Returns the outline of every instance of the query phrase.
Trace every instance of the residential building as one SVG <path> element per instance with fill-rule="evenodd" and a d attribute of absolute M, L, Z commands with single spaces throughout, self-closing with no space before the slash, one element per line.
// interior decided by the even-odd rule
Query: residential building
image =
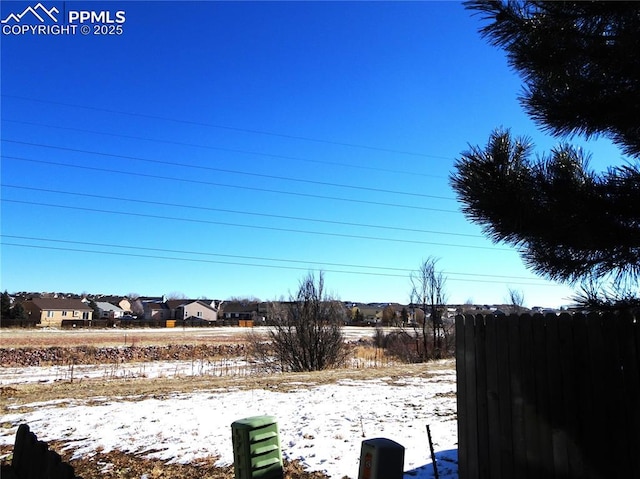
<path fill-rule="evenodd" d="M 38 298 L 33 298 L 22 303 L 31 320 L 39 320 L 39 326 L 44 327 L 61 327 L 63 320 L 83 320 L 88 321 L 92 319 L 93 312 L 92 308 L 79 299 Z"/>
<path fill-rule="evenodd" d="M 113 304 L 106 302 L 94 302 L 98 310 L 100 315 L 100 319 L 119 319 L 123 317 L 126 312 L 121 308 Z"/>
<path fill-rule="evenodd" d="M 158 320 L 160 321 L 165 320 L 172 319 L 170 310 L 166 303 L 162 302 L 154 302 L 151 301 L 147 302 L 143 302 L 142 304 L 144 312 L 144 320 Z"/>
<path fill-rule="evenodd" d="M 210 322 L 216 322 L 218 318 L 218 311 L 211 306 L 211 304 L 201 300 L 191 301 L 187 300 L 185 301 L 175 309 L 175 320 L 189 320 L 193 319 L 202 320 Z"/>
<path fill-rule="evenodd" d="M 232 302 L 223 302 L 220 306 L 222 317 L 226 320 L 253 320 L 258 316 L 259 308 L 259 302 L 230 301 Z"/>

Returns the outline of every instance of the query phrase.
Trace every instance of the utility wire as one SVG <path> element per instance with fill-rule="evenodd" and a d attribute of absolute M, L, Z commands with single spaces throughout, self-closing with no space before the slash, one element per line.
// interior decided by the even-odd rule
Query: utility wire
<path fill-rule="evenodd" d="M 394 242 L 412 244 L 424 244 L 428 245 L 496 251 L 512 251 L 512 249 L 470 245 L 462 245 L 446 243 L 440 243 L 416 240 L 378 237 L 371 236 L 326 232 L 313 231 L 297 229 L 240 224 L 200 219 L 175 217 L 109 210 L 76 206 L 72 206 L 38 202 L 34 202 L 2 198 L 0 201 L 8 203 L 22 204 L 34 206 L 41 206 L 97 213 L 120 215 L 165 220 L 179 221 L 202 224 L 207 224 L 273 231 L 301 234 L 306 234 L 335 237 L 381 241 Z"/>
<path fill-rule="evenodd" d="M 428 177 L 447 180 L 447 176 L 429 174 L 416 171 L 409 171 L 345 163 L 283 155 L 215 146 L 183 142 L 171 140 L 130 135 L 93 130 L 35 122 L 10 119 L 3 117 L 0 121 L 5 122 L 63 130 L 107 136 L 112 137 L 146 141 L 150 142 L 197 148 L 232 153 L 237 153 L 279 159 L 301 162 L 305 162 L 333 166 L 395 174 L 410 175 L 413 177 Z"/>
<path fill-rule="evenodd" d="M 75 196 L 108 200 L 131 202 L 139 204 L 146 204 L 156 206 L 166 206 L 204 211 L 219 212 L 244 215 L 300 221 L 349 226 L 354 227 L 361 227 L 415 233 L 434 234 L 474 238 L 485 238 L 481 235 L 418 229 L 410 228 L 368 224 L 302 217 L 251 212 L 192 205 L 163 202 L 113 196 L 109 196 L 85 193 L 31 187 L 7 184 L 3 183 L 0 186 L 7 188 Z"/>
<path fill-rule="evenodd" d="M 90 242 L 37 237 L 16 235 L 0 234 L 0 237 L 5 238 L 24 240 L 71 244 L 89 246 L 95 246 L 115 248 L 178 254 L 184 254 L 219 257 L 254 260 L 291 263 L 310 264 L 325 266 L 331 266 L 395 271 L 407 273 L 413 273 L 413 269 L 404 268 L 341 263 L 323 262 L 304 260 L 298 260 L 287 258 L 273 258 L 256 256 L 236 255 L 198 251 L 167 249 L 108 243 Z M 463 273 L 459 272 L 443 271 L 443 274 L 462 276 L 497 278 L 536 281 L 546 281 L 543 279 L 526 277 L 473 273 Z"/>
<path fill-rule="evenodd" d="M 70 152 L 123 159 L 154 164 L 173 166 L 202 170 L 264 178 L 324 186 L 328 186 L 372 192 L 426 198 L 438 199 L 452 201 L 456 201 L 456 198 L 400 191 L 388 190 L 377 188 L 343 184 L 296 178 L 287 177 L 220 168 L 159 160 L 155 160 L 139 157 L 80 149 L 37 143 L 27 142 L 2 138 L 0 141 L 9 143 L 32 146 Z"/>
<path fill-rule="evenodd" d="M 256 191 L 319 199 L 324 199 L 389 207 L 403 208 L 427 211 L 434 211 L 448 213 L 459 213 L 455 210 L 441 209 L 410 205 L 380 202 L 350 198 L 345 198 L 328 196 L 271 189 L 227 184 L 200 180 L 196 180 L 163 176 L 119 170 L 56 162 L 52 161 L 40 160 L 6 155 L 2 155 L 2 159 L 10 159 L 20 161 L 79 169 L 141 177 L 146 178 L 166 180 L 174 182 L 178 182 L 230 188 L 237 189 Z"/>
<path fill-rule="evenodd" d="M 367 265 L 360 265 L 340 263 L 323 262 L 282 258 L 275 258 L 241 255 L 236 255 L 198 251 L 181 250 L 156 248 L 110 243 L 89 242 L 79 241 L 14 235 L 0 234 L 0 237 L 24 240 L 53 242 L 88 246 L 95 246 L 112 248 L 127 249 L 165 253 L 220 257 L 250 260 L 280 262 L 288 263 L 311 264 L 325 266 L 331 266 L 355 268 L 385 270 L 409 273 L 411 270 L 404 268 L 375 266 Z M 523 280 L 528 278 L 519 278 Z"/>
<path fill-rule="evenodd" d="M 248 263 L 214 260 L 198 259 L 190 258 L 140 254 L 109 251 L 103 251 L 89 250 L 77 248 L 68 248 L 38 245 L 32 245 L 16 243 L 9 243 L 3 242 L 3 246 L 10 246 L 26 248 L 74 252 L 142 258 L 191 262 L 215 264 L 221 264 L 237 266 L 244 266 L 265 268 L 293 270 L 308 270 L 308 268 L 289 266 Z M 324 272 L 373 276 L 384 277 L 399 277 L 406 278 L 406 275 L 387 273 L 323 269 Z M 493 284 L 504 284 L 504 281 L 481 280 L 473 279 L 447 278 L 448 281 L 467 282 Z M 535 283 L 510 282 L 511 285 L 545 286 L 549 287 L 554 285 Z"/>
<path fill-rule="evenodd" d="M 359 144 L 335 141 L 302 136 L 292 135 L 254 129 L 249 129 L 216 124 L 207 123 L 190 120 L 173 118 L 141 113 L 136 113 L 119 110 L 60 102 L 48 100 L 32 98 L 2 93 L 3 97 L 68 107 L 109 113 L 171 122 L 231 131 L 263 135 L 290 139 L 362 149 L 419 157 L 450 160 L 449 158 L 415 152 L 405 151 Z"/>

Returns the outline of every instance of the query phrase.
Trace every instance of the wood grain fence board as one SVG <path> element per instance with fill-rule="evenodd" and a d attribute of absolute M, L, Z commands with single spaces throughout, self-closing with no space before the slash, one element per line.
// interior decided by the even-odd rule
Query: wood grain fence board
<path fill-rule="evenodd" d="M 636 392 L 635 398 L 637 399 L 636 404 L 640 403 L 640 380 L 640 318 L 637 314 L 632 323 L 634 332 L 635 356 L 633 360 L 639 373 L 635 376 L 638 378 L 635 384 L 636 389 L 634 389 Z M 636 426 L 635 431 L 640 431 L 640 412 L 639 408 L 635 408 L 635 422 Z M 637 468 L 640 469 L 640 454 L 635 454 L 635 463 Z M 640 450 L 640 433 L 636 433 L 635 438 L 638 448 L 635 450 Z M 640 478 L 640 473 L 636 476 Z"/>
<path fill-rule="evenodd" d="M 533 330 L 533 319 L 530 315 L 526 314 L 519 317 L 520 327 L 520 344 L 522 387 L 524 401 L 523 408 L 524 429 L 526 450 L 526 461 L 529 466 L 528 471 L 528 477 L 538 477 L 535 469 L 541 464 L 542 448 L 541 446 L 538 410 L 536 402 L 537 397 L 536 386 L 537 386 L 536 375 L 535 346 Z"/>
<path fill-rule="evenodd" d="M 49 450 L 47 457 L 47 479 L 76 479 L 73 467 L 66 463 L 62 461 L 60 455 L 54 451 Z"/>
<path fill-rule="evenodd" d="M 48 449 L 46 444 L 37 440 L 36 436 L 30 431 L 27 425 L 21 425 L 18 430 L 22 429 L 21 434 L 16 434 L 16 443 L 13 450 L 20 450 L 20 454 L 12 459 L 12 465 L 18 477 L 26 479 L 36 478 L 42 476 L 41 471 L 41 457 L 43 457 Z"/>
<path fill-rule="evenodd" d="M 545 317 L 546 326 L 546 348 L 548 360 L 546 373 L 548 377 L 550 408 L 549 413 L 549 417 L 551 429 L 551 441 L 552 445 L 554 470 L 557 478 L 569 477 L 569 470 L 566 433 L 563 426 L 564 411 L 562 393 L 562 374 L 559 366 L 560 354 L 560 347 L 557 318 Z"/>
<path fill-rule="evenodd" d="M 48 449 L 47 443 L 36 439 L 33 443 L 28 458 L 29 459 L 28 466 L 28 473 L 25 479 L 39 479 L 46 476 L 46 464 Z"/>
<path fill-rule="evenodd" d="M 62 461 L 58 453 L 50 450 L 47 443 L 37 439 L 36 435 L 32 432 L 27 424 L 21 424 L 18 428 L 15 441 L 11 467 L 11 471 L 17 479 L 76 479 L 73 467 Z"/>
<path fill-rule="evenodd" d="M 61 466 L 62 462 L 61 457 L 54 451 L 48 451 L 46 458 L 46 464 L 45 468 L 46 474 L 47 479 L 64 479 L 60 477 L 62 470 Z"/>
<path fill-rule="evenodd" d="M 489 453 L 488 474 L 486 477 L 490 479 L 503 477 L 501 466 L 500 433 L 500 398 L 498 374 L 497 353 L 497 332 L 496 319 L 493 315 L 484 316 L 485 325 L 486 349 L 485 347 L 486 359 L 487 406 L 488 425 L 487 432 L 482 436 L 487 438 Z"/>
<path fill-rule="evenodd" d="M 509 360 L 509 379 L 511 411 L 512 441 L 514 461 L 514 477 L 525 479 L 529 478 L 527 467 L 526 454 L 527 446 L 525 440 L 524 415 L 524 409 L 523 376 L 520 346 L 520 324 L 518 316 L 514 314 L 501 318 L 506 324 L 508 338 Z"/>
<path fill-rule="evenodd" d="M 560 349 L 559 354 L 560 361 L 559 365 L 562 376 L 562 389 L 564 420 L 564 429 L 567 439 L 567 447 L 568 463 L 571 477 L 584 477 L 584 470 L 583 455 L 579 445 L 582 437 L 580 431 L 579 405 L 582 400 L 578 393 L 578 384 L 576 380 L 575 351 L 572 330 L 575 326 L 571 315 L 564 313 L 557 317 Z"/>
<path fill-rule="evenodd" d="M 624 436 L 625 428 L 625 405 L 623 399 L 625 395 L 624 376 L 622 366 L 620 346 L 616 330 L 618 326 L 618 317 L 607 315 L 603 321 L 603 337 L 607 352 L 602 358 L 605 365 L 606 375 L 604 402 L 604 407 L 607 412 L 608 420 L 609 440 L 607 444 L 611 451 L 618 459 L 615 464 L 616 471 L 610 471 L 610 477 L 627 478 L 629 473 L 629 453 L 627 449 L 628 444 Z"/>
<path fill-rule="evenodd" d="M 464 406 L 472 410 L 472 425 L 459 424 L 459 430 L 468 430 L 459 443 L 459 457 L 468 459 L 460 462 L 459 479 L 486 477 L 490 479 L 550 478 L 561 479 L 640 479 L 640 328 L 636 317 L 626 316 L 575 315 L 556 315 L 512 318 L 488 316 L 475 318 L 467 332 L 468 322 L 457 322 L 457 365 L 464 380 L 458 394 L 467 396 L 458 398 L 459 422 L 465 422 Z M 475 440 L 474 454 L 468 455 L 469 447 Z M 470 377 L 467 367 L 474 368 L 475 377 Z"/>
<path fill-rule="evenodd" d="M 623 348 L 623 353 L 622 357 L 624 366 L 625 383 L 627 414 L 628 416 L 626 421 L 627 431 L 628 450 L 630 451 L 630 477 L 636 477 L 640 478 L 640 343 L 638 340 L 640 329 L 636 320 L 632 315 L 623 315 L 621 323 L 621 327 L 619 331 L 620 342 Z"/>
<path fill-rule="evenodd" d="M 501 460 L 501 477 L 505 479 L 516 477 L 514 473 L 513 428 L 511 412 L 511 403 L 510 399 L 511 393 L 510 378 L 509 339 L 508 324 L 502 316 L 496 319 L 496 357 L 498 377 L 499 399 L 499 420 L 500 442 L 495 446 L 499 447 Z"/>
<path fill-rule="evenodd" d="M 31 439 L 29 435 L 30 431 L 28 424 L 20 424 L 17 430 L 14 445 L 12 460 L 12 466 L 16 471 L 23 468 L 26 463 L 25 455 L 30 446 L 29 442 Z"/>
<path fill-rule="evenodd" d="M 466 405 L 467 394 L 466 385 L 466 360 L 465 329 L 467 317 L 458 314 L 455 319 L 456 345 L 456 370 L 458 437 L 458 473 L 460 478 L 470 478 L 468 470 L 467 449 L 468 451 L 467 430 L 470 427 L 467 414 Z"/>
<path fill-rule="evenodd" d="M 589 366 L 590 348 L 588 338 L 586 315 L 576 314 L 572 317 L 573 355 L 576 396 L 575 406 L 578 414 L 577 427 L 577 433 L 579 437 L 583 438 L 581 451 L 583 467 L 581 476 L 587 479 L 597 479 L 597 475 L 588 464 L 588 457 L 598 454 L 598 442 L 586 439 L 590 436 L 590 425 L 596 412 L 593 403 L 593 386 Z"/>
<path fill-rule="evenodd" d="M 477 417 L 478 465 L 478 474 L 480 478 L 490 478 L 489 465 L 489 455 L 490 445 L 488 432 L 490 425 L 488 417 L 487 369 L 487 353 L 486 330 L 486 323 L 483 316 L 479 315 L 475 316 L 476 384 Z"/>
<path fill-rule="evenodd" d="M 476 352 L 476 328 L 475 326 L 476 318 L 470 316 L 465 323 L 465 349 L 466 387 L 467 399 L 466 397 L 467 418 L 470 427 L 467 430 L 467 458 L 468 464 L 474 464 L 473 468 L 469 467 L 469 478 L 475 478 L 480 477 L 478 454 L 478 412 L 477 389 L 477 366 L 478 360 Z"/>
<path fill-rule="evenodd" d="M 590 314 L 586 317 L 589 353 L 589 370 L 591 378 L 592 392 L 592 401 L 594 414 L 589 424 L 589 432 L 587 437 L 597 443 L 610 434 L 609 426 L 608 413 L 606 409 L 606 397 L 605 382 L 607 381 L 604 360 L 606 354 L 603 330 L 602 317 L 597 314 Z M 603 468 L 597 454 L 586 458 L 591 469 L 588 474 L 595 476 L 599 479 L 608 479 L 607 472 Z M 600 455 L 607 450 L 608 443 L 600 444 Z"/>
<path fill-rule="evenodd" d="M 640 453 L 640 450 L 631 450 L 630 445 L 634 433 L 628 428 L 633 412 L 627 401 L 629 397 L 628 367 L 626 357 L 628 353 L 627 346 L 627 342 L 624 337 L 625 331 L 625 317 L 621 315 L 610 315 L 606 318 L 607 324 L 612 324 L 614 328 L 606 328 L 611 330 L 612 341 L 615 343 L 615 351 L 612 360 L 612 366 L 615 370 L 613 374 L 615 378 L 615 398 L 611 398 L 616 405 L 616 412 L 614 416 L 618 426 L 617 443 L 620 456 L 618 477 L 632 477 L 632 455 Z M 633 409 L 640 407 L 637 402 Z"/>
<path fill-rule="evenodd" d="M 75 475 L 75 471 L 73 467 L 69 464 L 65 462 L 63 462 L 60 466 L 59 471 L 60 473 L 58 479 L 81 479 L 81 478 Z"/>
<path fill-rule="evenodd" d="M 549 382 L 547 372 L 549 366 L 546 348 L 546 339 L 547 335 L 546 330 L 548 326 L 546 317 L 540 313 L 533 316 L 533 348 L 532 355 L 535 365 L 535 404 L 539 435 L 540 435 L 540 458 L 541 462 L 539 468 L 543 469 L 549 477 L 553 477 L 552 471 L 553 457 L 552 429 L 550 419 L 551 414 L 550 411 L 551 406 L 549 388 Z"/>

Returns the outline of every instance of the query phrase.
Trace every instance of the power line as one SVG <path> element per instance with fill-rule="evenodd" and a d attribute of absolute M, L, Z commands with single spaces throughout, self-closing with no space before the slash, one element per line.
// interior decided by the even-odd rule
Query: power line
<path fill-rule="evenodd" d="M 52 161 L 41 160 L 5 155 L 1 158 L 42 164 L 94 171 L 120 174 L 145 178 L 166 180 L 170 181 L 203 185 L 264 192 L 319 199 L 324 199 L 380 206 L 412 209 L 417 210 L 442 212 L 447 213 L 459 213 L 455 210 L 441 209 L 401 204 L 380 202 L 350 198 L 345 198 L 328 196 L 271 189 L 227 184 L 207 181 L 162 176 L 143 173 L 138 173 L 127 171 L 56 162 Z"/>
<path fill-rule="evenodd" d="M 410 228 L 368 224 L 302 217 L 251 212 L 200 206 L 155 201 L 133 198 L 127 198 L 109 195 L 110 196 L 49 189 L 7 184 L 3 183 L 0 186 L 7 188 L 19 189 L 33 191 L 108 200 L 113 200 L 153 205 L 154 206 L 165 206 L 197 210 L 228 213 L 261 217 L 282 219 L 348 226 L 355 227 L 362 227 L 414 233 L 434 234 L 474 238 L 485 238 L 481 235 L 469 234 L 418 229 Z"/>
<path fill-rule="evenodd" d="M 429 177 L 439 179 L 447 179 L 447 176 L 429 174 L 416 171 L 409 171 L 346 163 L 323 160 L 317 160 L 292 156 L 245 150 L 198 144 L 162 139 L 115 133 L 64 126 L 10 119 L 4 117 L 0 121 L 32 126 L 37 126 L 49 128 L 121 138 L 168 144 L 172 145 L 198 148 L 231 153 L 236 153 L 280 159 L 334 166 L 396 174 L 410 175 L 414 177 Z"/>
<path fill-rule="evenodd" d="M 273 231 L 302 234 L 358 239 L 393 242 L 412 244 L 424 244 L 428 245 L 498 251 L 512 251 L 512 249 L 481 246 L 431 242 L 415 240 L 379 237 L 328 232 L 311 231 L 298 229 L 263 226 L 249 225 L 200 219 L 175 217 L 109 210 L 38 202 L 32 202 L 2 198 L 0 201 L 10 203 L 23 204 L 35 206 L 41 206 L 97 213 L 120 215 L 165 220 L 179 221 L 202 224 L 207 224 Z"/>
<path fill-rule="evenodd" d="M 410 272 L 411 270 L 403 268 L 374 266 L 368 265 L 360 265 L 340 263 L 323 262 L 282 258 L 274 258 L 255 256 L 226 254 L 197 251 L 181 250 L 124 245 L 111 243 L 87 242 L 83 241 L 67 240 L 14 235 L 0 234 L 0 237 L 27 240 L 42 241 L 90 246 L 95 246 L 146 251 L 195 255 L 254 260 L 291 263 L 311 264 L 325 266 L 332 266 L 356 268 L 385 270 L 405 272 Z"/>
<path fill-rule="evenodd" d="M 404 268 L 353 264 L 345 263 L 320 262 L 311 260 L 299 260 L 287 258 L 273 258 L 256 256 L 236 255 L 198 251 L 168 249 L 160 248 L 156 248 L 110 243 L 91 242 L 72 240 L 67 240 L 27 236 L 0 234 L 0 237 L 25 240 L 42 241 L 57 243 L 75 244 L 89 246 L 95 246 L 158 252 L 222 257 L 229 258 L 247 259 L 265 261 L 298 263 L 325 266 L 334 266 L 367 269 L 374 269 L 394 271 L 409 273 L 414 272 L 414 269 Z M 467 273 L 443 271 L 444 274 L 463 276 L 496 278 L 526 280 L 544 281 L 543 279 L 524 277 L 474 273 Z"/>
<path fill-rule="evenodd" d="M 330 140 L 285 134 L 254 129 L 250 129 L 186 120 L 141 113 L 136 113 L 98 107 L 66 103 L 7 94 L 3 93 L 3 97 L 62 106 L 129 116 L 166 121 L 197 126 L 262 135 L 333 145 L 391 153 L 412 156 L 429 158 L 450 160 L 450 158 L 414 152 L 398 150 L 359 144 L 334 141 Z"/>
<path fill-rule="evenodd" d="M 119 256 L 166 260 L 229 265 L 291 270 L 301 270 L 308 271 L 308 268 L 290 266 L 247 263 L 227 261 L 199 259 L 179 257 L 152 255 L 146 255 L 135 253 L 129 253 L 110 251 L 100 251 L 75 248 L 66 248 L 60 247 L 3 242 L 3 245 L 26 248 L 74 252 Z M 385 277 L 397 277 L 406 278 L 406 275 L 387 273 L 341 270 L 323 269 L 324 272 Z M 494 284 L 504 284 L 504 281 L 479 280 L 473 279 L 447 278 L 448 281 L 467 282 Z M 554 286 L 549 284 L 514 282 L 509 283 L 513 285 L 544 286 Z"/>
<path fill-rule="evenodd" d="M 279 176 L 242 171 L 191 164 L 148 159 L 140 157 L 109 153 L 51 145 L 13 140 L 2 138 L 0 141 L 9 143 L 39 147 L 64 151 L 110 157 L 155 164 L 174 166 L 185 168 L 235 174 L 270 179 L 274 179 L 309 184 L 327 186 L 389 194 L 456 201 L 456 198 L 400 191 L 388 190 L 376 188 L 342 184 L 312 180 Z"/>

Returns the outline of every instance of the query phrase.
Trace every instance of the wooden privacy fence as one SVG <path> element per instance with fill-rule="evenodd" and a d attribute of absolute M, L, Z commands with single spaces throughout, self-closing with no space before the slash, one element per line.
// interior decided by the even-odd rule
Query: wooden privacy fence
<path fill-rule="evenodd" d="M 60 455 L 54 451 L 50 450 L 47 443 L 38 440 L 27 424 L 21 424 L 18 428 L 16 435 L 11 466 L 3 466 L 0 474 L 2 479 L 81 479 L 75 476 L 73 467 L 67 463 L 62 461 Z"/>
<path fill-rule="evenodd" d="M 562 315 L 456 316 L 456 335 L 459 479 L 517 479 L 585 479 L 640 478 L 640 323 L 633 315 L 561 314 Z"/>

